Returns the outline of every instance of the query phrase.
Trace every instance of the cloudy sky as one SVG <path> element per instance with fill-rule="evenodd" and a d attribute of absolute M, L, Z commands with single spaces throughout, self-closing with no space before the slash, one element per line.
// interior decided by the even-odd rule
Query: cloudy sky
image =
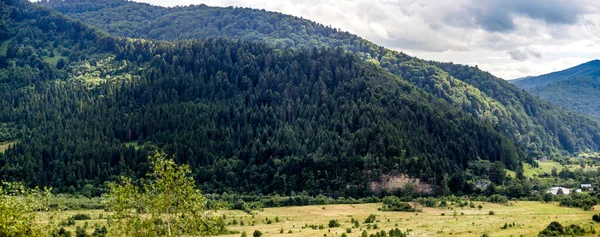
<path fill-rule="evenodd" d="M 303 17 L 353 33 L 381 45 L 422 58 L 441 61 L 451 61 L 464 64 L 475 65 L 505 79 L 510 79 L 530 75 L 538 75 L 566 68 L 595 59 L 600 58 L 600 1 L 594 0 L 135 0 L 163 6 L 185 5 L 202 3 L 212 6 L 237 6 L 264 9 Z"/>

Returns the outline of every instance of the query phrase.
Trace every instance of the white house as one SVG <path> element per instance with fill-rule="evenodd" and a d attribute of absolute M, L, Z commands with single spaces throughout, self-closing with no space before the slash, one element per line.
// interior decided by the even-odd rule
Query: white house
<path fill-rule="evenodd" d="M 586 190 L 591 190 L 593 189 L 592 184 L 581 184 L 580 187 L 581 189 Z"/>
<path fill-rule="evenodd" d="M 554 195 L 558 195 L 560 189 L 561 191 L 562 189 L 562 193 L 565 195 L 569 195 L 572 191 L 572 189 L 570 189 L 562 187 L 553 187 L 546 193 L 550 193 Z"/>

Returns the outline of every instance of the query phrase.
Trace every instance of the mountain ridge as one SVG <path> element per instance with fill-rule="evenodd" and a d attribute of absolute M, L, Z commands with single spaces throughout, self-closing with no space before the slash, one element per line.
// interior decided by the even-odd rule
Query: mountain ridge
<path fill-rule="evenodd" d="M 544 86 L 551 83 L 578 77 L 596 77 L 600 76 L 600 59 L 595 59 L 566 69 L 537 76 L 534 76 L 523 79 L 517 80 L 518 79 L 509 81 L 518 87 L 522 89 L 528 90 L 532 90 L 536 87 Z"/>
<path fill-rule="evenodd" d="M 512 138 L 529 151 L 537 156 L 544 154 L 557 154 L 587 149 L 597 150 L 600 146 L 600 142 L 596 142 L 589 133 L 596 129 L 593 124 L 598 122 L 592 120 L 586 121 L 584 126 L 570 123 L 583 118 L 572 119 L 572 114 L 533 96 L 522 92 L 508 83 L 476 68 L 453 64 L 432 62 L 419 59 L 378 46 L 357 36 L 326 27 L 311 21 L 278 13 L 241 8 L 194 7 L 165 8 L 115 0 L 101 2 L 77 0 L 57 1 L 53 0 L 42 4 L 66 13 L 70 16 L 100 28 L 112 34 L 140 38 L 167 39 L 222 37 L 263 42 L 282 48 L 291 47 L 341 47 L 348 51 L 356 54 L 363 59 L 378 65 L 437 97 L 445 100 L 479 119 L 491 122 L 497 130 Z M 559 135 L 558 127 L 571 131 L 568 135 L 574 142 L 566 142 Z M 156 12 L 168 12 L 168 17 L 150 14 Z M 180 27 L 179 24 L 190 24 L 195 27 Z M 440 65 L 445 65 L 445 70 L 440 69 Z M 77 9 L 75 13 L 70 13 L 71 9 Z"/>
<path fill-rule="evenodd" d="M 175 156 L 176 161 L 193 166 L 194 176 L 204 191 L 217 193 L 284 194 L 306 192 L 312 195 L 359 197 L 374 195 L 370 182 L 378 182 L 382 176 L 406 174 L 437 187 L 436 192 L 473 192 L 472 180 L 463 178 L 472 162 L 497 163 L 512 169 L 529 158 L 515 142 L 493 128 L 490 123 L 480 120 L 381 68 L 341 49 L 283 50 L 261 43 L 221 39 L 162 41 L 114 37 L 44 7 L 20 0 L 0 1 L 3 11 L 1 25 L 8 29 L 2 43 L 8 45 L 3 61 L 8 67 L 0 68 L 0 122 L 14 122 L 23 127 L 23 135 L 0 156 L 0 176 L 5 180 L 23 181 L 29 186 L 51 186 L 60 192 L 74 193 L 85 188 L 101 194 L 104 182 L 116 180 L 121 174 L 141 179 L 148 169 L 147 155 L 157 148 Z"/>

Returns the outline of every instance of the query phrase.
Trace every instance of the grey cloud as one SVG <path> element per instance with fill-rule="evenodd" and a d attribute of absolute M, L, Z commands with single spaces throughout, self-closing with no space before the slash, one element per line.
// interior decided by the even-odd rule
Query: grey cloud
<path fill-rule="evenodd" d="M 528 49 L 513 49 L 506 52 L 511 56 L 511 57 L 513 60 L 520 61 L 524 61 L 530 58 L 530 57 L 541 58 L 541 53 Z"/>
<path fill-rule="evenodd" d="M 548 24 L 573 24 L 577 23 L 581 15 L 586 13 L 586 6 L 587 2 L 584 0 L 574 0 L 570 1 L 562 0 L 481 0 L 477 1 L 468 1 L 464 3 L 462 11 L 458 11 L 456 15 L 446 16 L 451 19 L 456 18 L 464 20 L 451 20 L 451 22 L 457 22 L 464 26 L 468 24 L 472 27 L 479 27 L 485 30 L 493 32 L 507 32 L 517 29 L 513 18 L 516 16 L 522 16 L 533 19 L 540 20 Z M 470 19 L 471 20 L 465 20 L 464 18 Z"/>

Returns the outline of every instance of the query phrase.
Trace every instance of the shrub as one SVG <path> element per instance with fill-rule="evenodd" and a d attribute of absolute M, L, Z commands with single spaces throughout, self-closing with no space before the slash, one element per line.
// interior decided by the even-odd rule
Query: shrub
<path fill-rule="evenodd" d="M 596 214 L 594 214 L 592 218 L 592 220 L 596 222 L 600 222 L 600 215 Z"/>
<path fill-rule="evenodd" d="M 409 204 L 405 202 L 402 202 L 398 197 L 392 196 L 388 196 L 383 199 L 383 206 L 382 211 L 392 211 L 411 212 L 415 212 L 416 210 Z"/>
<path fill-rule="evenodd" d="M 77 214 L 71 217 L 75 220 L 88 220 L 92 219 L 90 215 L 88 214 L 84 214 L 81 213 Z"/>
<path fill-rule="evenodd" d="M 580 226 L 576 225 L 573 224 L 566 227 L 564 227 L 558 222 L 554 221 L 545 229 L 538 234 L 539 237 L 562 236 L 578 236 L 585 235 L 586 231 L 582 228 Z"/>
<path fill-rule="evenodd" d="M 346 228 L 346 233 L 351 233 L 352 231 L 352 229 L 350 228 Z"/>
<path fill-rule="evenodd" d="M 95 229 L 92 235 L 94 237 L 106 237 L 108 233 L 106 226 L 101 226 L 98 224 L 96 224 L 95 227 Z"/>
<path fill-rule="evenodd" d="M 495 214 L 494 211 L 489 211 L 489 215 L 494 215 Z"/>
<path fill-rule="evenodd" d="M 364 223 L 368 224 L 370 223 L 374 223 L 376 219 L 377 215 L 373 214 L 370 214 L 369 217 L 366 218 L 364 222 Z"/>
<path fill-rule="evenodd" d="M 494 194 L 487 198 L 487 202 L 503 204 L 507 204 L 508 202 L 508 198 L 502 195 Z"/>
<path fill-rule="evenodd" d="M 81 226 L 77 226 L 76 229 L 75 236 L 78 237 L 87 237 L 87 235 L 85 229 L 80 227 Z"/>
<path fill-rule="evenodd" d="M 331 228 L 340 227 L 341 225 L 337 220 L 333 219 L 334 220 L 330 220 L 328 224 L 329 227 Z"/>
<path fill-rule="evenodd" d="M 253 237 L 261 237 L 263 235 L 261 231 L 257 230 L 255 230 L 253 234 Z"/>
<path fill-rule="evenodd" d="M 66 230 L 62 227 L 59 229 L 54 229 L 51 234 L 50 236 L 53 237 L 71 237 L 71 232 Z"/>

